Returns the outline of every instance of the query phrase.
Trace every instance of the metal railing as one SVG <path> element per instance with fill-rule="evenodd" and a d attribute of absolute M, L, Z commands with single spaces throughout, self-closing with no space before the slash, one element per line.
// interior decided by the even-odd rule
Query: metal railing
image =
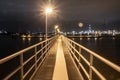
<path fill-rule="evenodd" d="M 78 70 L 82 75 L 83 79 L 94 80 L 99 80 L 99 79 L 101 80 L 105 80 L 109 79 L 109 80 L 111 79 L 107 78 L 111 76 L 109 74 L 108 77 L 107 77 L 101 73 L 101 72 L 104 67 L 101 67 L 99 65 L 96 69 L 96 66 L 94 62 L 96 62 L 98 66 L 99 63 L 97 60 L 98 60 L 102 63 L 103 63 L 109 67 L 116 71 L 119 78 L 118 78 L 115 80 L 120 79 L 120 75 L 119 77 L 120 71 L 120 66 L 113 63 L 106 59 L 94 52 L 75 42 L 74 41 L 63 36 L 63 38 L 62 36 L 64 42 L 67 46 L 69 51 L 71 54 L 72 58 L 76 65 Z M 93 78 L 94 75 L 96 75 L 98 79 L 96 79 Z M 86 51 L 87 56 L 86 54 L 87 57 L 83 56 Z M 98 67 L 100 67 L 100 68 L 99 70 Z M 110 72 L 111 74 L 113 73 L 111 72 Z M 88 57 L 89 54 L 89 59 Z M 108 71 L 109 73 L 109 70 Z"/>
<path fill-rule="evenodd" d="M 30 80 L 32 79 L 36 72 L 39 68 L 43 62 L 46 57 L 47 54 L 46 54 L 50 48 L 52 46 L 55 39 L 55 37 L 53 37 L 51 38 L 46 40 L 38 43 L 34 45 L 20 51 L 11 55 L 0 60 L 0 64 L 1 66 L 4 65 L 3 68 L 4 72 L 5 71 L 4 66 L 6 66 L 7 63 L 8 69 L 11 65 L 12 67 L 17 66 L 13 64 L 15 63 L 16 64 L 18 64 L 17 67 L 16 67 L 9 72 L 10 71 L 6 72 L 0 74 L 3 78 L 3 80 L 27 80 L 29 79 Z M 12 79 L 16 77 L 13 76 L 17 76 L 16 78 L 18 79 Z M 10 62 L 10 61 L 13 61 L 12 65 Z M 15 58 L 19 59 L 20 60 L 15 60 Z M 5 73 L 5 74 L 3 77 L 2 75 Z"/>

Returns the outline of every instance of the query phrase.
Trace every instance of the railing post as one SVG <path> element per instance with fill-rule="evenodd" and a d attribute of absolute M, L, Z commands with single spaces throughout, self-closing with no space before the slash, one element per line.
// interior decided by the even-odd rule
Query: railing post
<path fill-rule="evenodd" d="M 94 55 L 90 54 L 90 59 L 89 72 L 89 80 L 92 80 L 92 68 L 91 68 L 93 64 L 93 56 Z"/>
<path fill-rule="evenodd" d="M 35 71 L 37 68 L 37 45 L 35 48 Z"/>
<path fill-rule="evenodd" d="M 41 55 L 43 55 L 44 52 L 46 51 L 44 49 L 46 49 L 46 47 L 44 47 L 46 45 L 46 42 L 45 43 L 42 43 L 41 47 L 42 47 Z M 43 56 L 42 57 L 41 59 L 43 59 Z M 44 48 L 43 48 L 44 47 Z"/>
<path fill-rule="evenodd" d="M 48 51 L 48 45 L 49 41 L 50 40 L 46 41 L 46 51 L 45 56 Z"/>
<path fill-rule="evenodd" d="M 50 43 L 51 40 L 48 40 L 47 43 L 47 50 L 46 52 L 47 54 L 50 47 L 51 44 Z"/>
<path fill-rule="evenodd" d="M 50 40 L 49 43 L 51 43 L 47 46 L 49 46 L 49 50 L 52 45 L 54 41 L 55 43 L 55 40 Z"/>
<path fill-rule="evenodd" d="M 70 43 L 71 42 L 66 40 L 68 39 L 64 38 L 64 43 L 66 44 L 67 48 Z"/>
<path fill-rule="evenodd" d="M 79 54 L 78 60 L 79 60 L 79 63 L 81 63 L 81 58 Z M 79 53 L 80 55 L 81 53 L 81 48 L 79 46 Z M 80 69 L 80 66 L 77 67 Z"/>
<path fill-rule="evenodd" d="M 20 54 L 20 60 L 21 70 L 20 68 L 21 76 L 21 80 L 23 80 L 24 71 L 23 70 L 23 54 L 24 53 Z"/>
<path fill-rule="evenodd" d="M 47 53 L 48 51 L 48 50 L 50 44 L 49 43 L 50 41 L 49 39 L 47 42 Z M 48 44 L 49 44 L 49 45 L 48 45 Z"/>
<path fill-rule="evenodd" d="M 72 46 L 71 41 L 67 41 L 67 38 L 66 40 L 67 46 L 69 49 L 69 50 L 71 54 L 71 49 L 70 51 L 71 48 L 71 44 Z"/>
<path fill-rule="evenodd" d="M 47 40 L 45 43 L 45 50 L 47 54 Z"/>
<path fill-rule="evenodd" d="M 47 42 L 46 40 L 44 47 L 45 45 L 45 50 L 47 53 L 46 49 L 47 51 Z"/>
<path fill-rule="evenodd" d="M 49 43 L 49 50 L 50 48 L 53 44 L 53 42 L 55 42 L 55 40 L 51 40 L 49 41 L 50 45 Z"/>
<path fill-rule="evenodd" d="M 47 53 L 48 51 L 49 50 L 51 45 L 52 45 L 51 42 L 51 40 L 48 41 L 47 50 L 48 48 Z"/>
<path fill-rule="evenodd" d="M 75 44 L 73 43 L 74 50 L 73 48 L 74 55 L 75 53 Z"/>
<path fill-rule="evenodd" d="M 41 50 L 42 48 L 41 54 L 43 54 L 43 48 L 42 50 L 43 46 L 44 43 L 41 44 Z"/>
<path fill-rule="evenodd" d="M 70 40 L 70 50 L 72 54 L 72 42 Z"/>

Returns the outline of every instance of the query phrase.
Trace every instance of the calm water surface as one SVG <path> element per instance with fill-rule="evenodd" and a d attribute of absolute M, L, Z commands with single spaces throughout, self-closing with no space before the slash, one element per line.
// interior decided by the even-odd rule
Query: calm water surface
<path fill-rule="evenodd" d="M 117 64 L 120 65 L 120 37 L 103 37 L 101 38 L 71 38 L 71 39 L 84 46 L 95 52 L 100 55 Z M 4 36 L 0 36 L 0 58 L 3 58 L 16 52 L 23 49 L 28 47 L 41 41 L 45 39 L 39 38 L 24 38 L 18 37 Z M 119 75 L 120 73 L 116 72 L 114 72 L 106 66 L 100 62 L 97 61 L 99 60 L 95 60 L 94 63 L 96 68 L 107 77 L 107 76 L 111 77 L 106 79 L 111 80 L 120 80 L 120 79 Z M 92 80 L 100 80 L 96 78 L 94 74 L 93 73 L 94 79 Z M 4 69 L 3 72 L 5 71 Z"/>
<path fill-rule="evenodd" d="M 84 46 L 95 52 L 104 57 L 117 64 L 120 65 L 120 37 L 103 37 L 101 38 L 71 38 L 71 39 Z M 32 45 L 41 41 L 45 39 L 39 38 L 24 38 L 18 37 L 4 36 L 0 36 L 0 58 L 2 58 L 14 53 L 20 50 Z"/>
<path fill-rule="evenodd" d="M 100 55 L 117 64 L 120 65 L 120 37 L 103 37 L 99 38 L 73 38 L 71 39 L 82 45 L 86 47 Z"/>
<path fill-rule="evenodd" d="M 18 51 L 28 47 L 29 46 L 30 46 L 39 42 L 43 40 L 42 38 L 24 38 L 18 37 L 4 36 L 0 36 L 0 58 L 3 58 Z"/>
<path fill-rule="evenodd" d="M 117 63 L 115 64 L 120 65 L 120 38 L 118 37 L 103 37 L 99 38 L 73 38 L 71 39 L 82 45 L 86 47 L 100 55 L 105 58 L 113 62 L 113 63 Z M 116 71 L 110 67 L 109 67 L 98 59 L 94 57 L 93 61 L 93 65 L 103 76 L 104 74 L 104 77 L 108 80 L 120 80 L 120 73 Z M 87 66 L 83 60 L 81 60 L 81 62 L 84 66 L 84 67 L 88 72 L 89 70 L 88 64 Z M 84 52 L 82 52 L 83 57 L 84 55 L 89 61 L 89 57 L 88 53 Z M 96 75 L 93 71 L 93 80 L 100 80 Z M 82 70 L 80 70 L 83 75 L 85 79 L 86 80 L 87 80 L 87 79 Z"/>

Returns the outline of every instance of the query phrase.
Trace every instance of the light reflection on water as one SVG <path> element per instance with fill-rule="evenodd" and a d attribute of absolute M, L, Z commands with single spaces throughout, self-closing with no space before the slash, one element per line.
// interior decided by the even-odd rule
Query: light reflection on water
<path fill-rule="evenodd" d="M 80 38 L 81 41 L 83 38 Z"/>
<path fill-rule="evenodd" d="M 31 40 L 31 38 L 28 38 L 29 43 Z"/>
<path fill-rule="evenodd" d="M 27 39 L 23 37 L 22 40 L 25 41 Z"/>
<path fill-rule="evenodd" d="M 98 38 L 94 38 L 95 42 Z"/>
<path fill-rule="evenodd" d="M 90 38 L 87 38 L 87 40 L 90 40 Z"/>
<path fill-rule="evenodd" d="M 41 41 L 44 39 L 40 38 L 38 39 Z"/>

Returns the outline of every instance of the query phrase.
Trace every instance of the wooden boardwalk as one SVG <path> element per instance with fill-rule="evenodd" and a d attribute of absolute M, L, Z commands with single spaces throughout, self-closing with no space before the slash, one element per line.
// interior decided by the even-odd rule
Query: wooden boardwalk
<path fill-rule="evenodd" d="M 44 62 L 39 69 L 33 79 L 34 80 L 82 80 L 80 73 L 78 72 L 76 67 L 67 49 L 67 48 L 63 42 L 60 36 L 57 41 L 56 41 L 54 45 L 50 50 L 48 53 L 48 54 Z"/>

